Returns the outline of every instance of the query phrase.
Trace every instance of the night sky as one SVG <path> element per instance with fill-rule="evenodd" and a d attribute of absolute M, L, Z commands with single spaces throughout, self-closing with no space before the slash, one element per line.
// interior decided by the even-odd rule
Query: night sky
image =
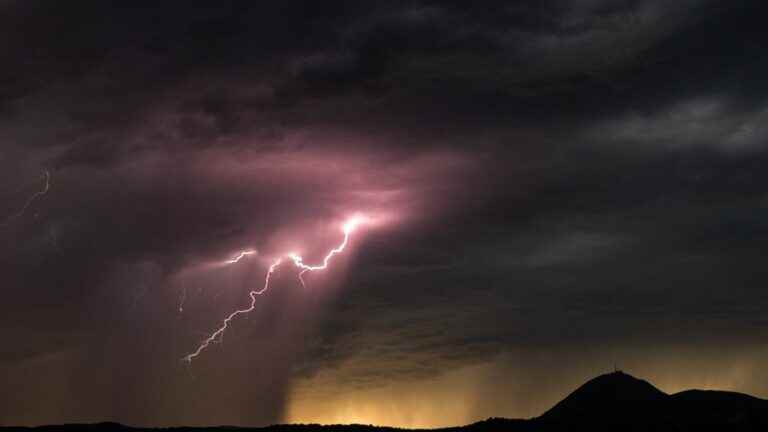
<path fill-rule="evenodd" d="M 690 388 L 737 390 L 768 398 L 768 269 L 764 255 L 768 224 L 768 43 L 765 32 L 768 3 L 761 1 L 374 1 L 0 1 L 0 425 L 116 421 L 132 425 L 263 425 L 280 422 L 369 423 L 412 427 L 462 424 L 492 416 L 538 416 L 585 380 L 618 367 L 669 392 Z M 360 227 L 326 271 L 309 273 L 303 288 L 290 264 L 276 270 L 270 290 L 256 299 L 254 310 L 233 320 L 225 334 L 190 363 L 183 360 L 235 310 L 249 305 L 249 291 L 261 288 L 271 261 L 292 250 L 314 264 L 341 241 L 340 223 L 357 213 L 376 221 Z M 258 251 L 229 266 L 223 263 L 245 249 Z"/>

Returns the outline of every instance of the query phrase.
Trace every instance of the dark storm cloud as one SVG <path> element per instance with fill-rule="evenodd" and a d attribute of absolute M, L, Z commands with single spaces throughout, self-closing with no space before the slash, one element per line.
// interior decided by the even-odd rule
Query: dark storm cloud
<path fill-rule="evenodd" d="M 374 388 L 390 381 L 423 379 L 516 353 L 522 366 L 532 364 L 527 354 L 558 346 L 578 358 L 579 346 L 616 346 L 630 351 L 659 340 L 671 346 L 727 340 L 751 349 L 765 332 L 761 244 L 766 232 L 766 152 L 768 99 L 761 2 L 583 1 L 529 2 L 273 2 L 165 2 L 160 5 L 138 2 L 7 2 L 0 4 L 0 169 L 2 209 L 11 215 L 35 189 L 40 169 L 51 169 L 53 187 L 20 220 L 0 229 L 6 246 L 0 249 L 3 307 L 2 380 L 21 395 L 0 411 L 0 424 L 112 419 L 145 424 L 212 423 L 259 424 L 281 420 L 293 378 L 308 381 L 329 372 L 341 388 Z M 333 300 L 291 290 L 289 282 L 243 326 L 227 336 L 227 343 L 188 372 L 177 361 L 228 311 L 242 304 L 244 290 L 261 281 L 261 261 L 249 269 L 202 272 L 198 267 L 249 246 L 267 255 L 360 207 L 399 214 L 399 224 L 365 235 Z M 44 391 L 48 399 L 22 414 L 19 408 Z M 85 402 L 77 406 L 64 402 L 72 395 Z M 185 314 L 176 312 L 186 295 Z"/>

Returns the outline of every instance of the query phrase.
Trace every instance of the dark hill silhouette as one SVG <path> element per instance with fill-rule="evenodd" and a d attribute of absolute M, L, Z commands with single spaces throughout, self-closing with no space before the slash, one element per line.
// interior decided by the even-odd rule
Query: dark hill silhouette
<path fill-rule="evenodd" d="M 690 390 L 670 395 L 663 392 L 646 381 L 638 379 L 622 372 L 615 372 L 596 377 L 584 384 L 539 417 L 526 420 L 493 418 L 468 425 L 439 429 L 445 432 L 492 432 L 619 431 L 768 431 L 768 401 L 735 392 Z M 226 426 L 206 428 L 194 428 L 182 427 L 162 430 L 173 432 L 207 431 L 212 432 L 236 431 L 281 432 L 395 432 L 403 429 L 365 425 L 277 425 L 260 428 L 239 428 Z M 71 432 L 78 431 L 101 432 L 137 432 L 159 430 L 136 428 L 113 423 L 52 425 L 33 428 L 13 427 L 0 428 L 0 432 Z"/>
<path fill-rule="evenodd" d="M 768 431 L 768 401 L 740 393 L 720 391 L 687 390 L 670 396 L 673 402 L 672 406 L 678 416 L 688 419 L 690 425 L 695 425 L 700 428 L 712 424 L 724 425 L 729 431 L 748 430 L 761 430 Z M 750 429 L 751 426 L 758 429 Z"/>
<path fill-rule="evenodd" d="M 668 395 L 646 381 L 635 378 L 622 372 L 616 372 L 596 377 L 584 384 L 540 417 L 539 421 L 554 422 L 567 422 L 598 417 L 604 418 L 609 417 L 615 418 L 617 423 L 621 423 L 628 416 L 641 416 L 647 411 L 663 405 Z"/>
<path fill-rule="evenodd" d="M 616 372 L 599 376 L 587 382 L 541 416 L 530 421 L 538 426 L 535 430 L 621 430 L 644 431 L 707 431 L 712 430 L 747 431 L 768 430 L 768 401 L 739 393 L 715 391 L 690 390 L 671 395 L 666 394 L 649 383 L 617 370 Z"/>

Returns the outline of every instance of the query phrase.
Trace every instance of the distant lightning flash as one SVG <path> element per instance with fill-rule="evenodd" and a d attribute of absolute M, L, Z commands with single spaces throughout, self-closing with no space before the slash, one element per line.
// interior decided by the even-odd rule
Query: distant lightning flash
<path fill-rule="evenodd" d="M 322 264 L 312 266 L 304 263 L 301 256 L 292 252 L 286 255 L 300 271 L 298 277 L 302 285 L 306 288 L 306 286 L 303 276 L 307 272 L 323 270 L 327 268 L 334 256 L 343 252 L 348 245 L 351 235 L 359 226 L 368 220 L 361 216 L 354 216 L 346 221 L 342 226 L 342 231 L 344 235 L 342 242 L 337 246 L 329 251 L 327 255 L 323 258 Z M 263 287 L 257 291 L 250 291 L 249 296 L 251 300 L 247 308 L 234 311 L 224 320 L 221 326 L 199 345 L 195 351 L 183 357 L 183 360 L 189 363 L 224 333 L 233 319 L 237 316 L 242 314 L 246 314 L 254 310 L 256 301 L 256 296 L 264 294 L 269 289 L 271 276 L 283 262 L 283 258 L 279 258 L 269 266 Z M 241 252 L 232 259 L 228 260 L 227 263 L 233 264 L 239 261 L 245 256 L 252 254 L 257 252 L 250 250 Z"/>
<path fill-rule="evenodd" d="M 44 188 L 36 192 L 26 201 L 19 211 L 7 217 L 0 225 L 1 226 L 5 226 L 15 219 L 22 217 L 35 200 L 40 197 L 44 195 L 49 191 L 50 187 L 50 173 L 48 170 L 44 170 L 42 176 L 45 180 Z"/>

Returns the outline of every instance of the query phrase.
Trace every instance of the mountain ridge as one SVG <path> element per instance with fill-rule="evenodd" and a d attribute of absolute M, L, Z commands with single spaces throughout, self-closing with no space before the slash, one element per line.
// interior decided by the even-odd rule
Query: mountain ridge
<path fill-rule="evenodd" d="M 646 381 L 620 371 L 616 371 L 598 376 L 584 383 L 540 416 L 528 419 L 491 418 L 466 425 L 433 429 L 411 429 L 357 424 L 341 425 L 300 424 L 285 424 L 260 427 L 246 427 L 228 426 L 149 428 L 128 426 L 112 422 L 85 424 L 71 424 L 24 427 L 5 426 L 0 428 L 0 432 L 57 432 L 88 431 L 92 432 L 143 431 L 210 431 L 313 432 L 341 431 L 350 432 L 381 432 L 415 430 L 426 430 L 450 432 L 531 431 L 629 430 L 634 431 L 763 431 L 768 430 L 768 400 L 741 393 L 727 391 L 691 389 L 672 394 L 667 394 Z"/>

